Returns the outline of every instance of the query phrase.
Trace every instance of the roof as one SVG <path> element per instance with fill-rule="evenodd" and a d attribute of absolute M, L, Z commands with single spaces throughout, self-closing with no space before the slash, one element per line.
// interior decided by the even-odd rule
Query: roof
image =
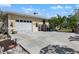
<path fill-rule="evenodd" d="M 48 20 L 46 17 L 38 15 L 31 15 L 24 13 L 13 12 L 7 11 L 2 11 L 4 15 L 5 14 L 12 14 L 24 16 L 28 16 L 41 19 L 46 20 Z"/>

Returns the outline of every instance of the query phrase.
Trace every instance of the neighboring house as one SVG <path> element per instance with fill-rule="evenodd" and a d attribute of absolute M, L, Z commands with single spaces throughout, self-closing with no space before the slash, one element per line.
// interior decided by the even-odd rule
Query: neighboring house
<path fill-rule="evenodd" d="M 33 16 L 22 14 L 10 12 L 6 12 L 3 14 L 7 17 L 3 20 L 4 24 L 2 29 L 7 32 L 9 33 L 13 33 L 11 32 L 16 31 L 17 33 L 21 33 L 32 32 L 41 31 L 41 27 L 40 27 L 43 23 L 44 20 L 45 22 L 48 26 L 48 22 L 47 19 L 40 17 Z"/>

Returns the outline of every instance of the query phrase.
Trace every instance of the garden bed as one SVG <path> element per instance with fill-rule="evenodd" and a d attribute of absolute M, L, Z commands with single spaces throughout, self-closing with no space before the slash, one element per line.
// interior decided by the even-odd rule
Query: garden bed
<path fill-rule="evenodd" d="M 15 41 L 11 40 L 5 40 L 0 42 L 0 47 L 4 47 L 4 51 L 6 51 L 10 49 L 15 47 L 17 45 Z"/>

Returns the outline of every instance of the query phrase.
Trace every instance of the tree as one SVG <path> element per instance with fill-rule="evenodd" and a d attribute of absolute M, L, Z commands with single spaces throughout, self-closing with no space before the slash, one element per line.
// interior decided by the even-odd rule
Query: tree
<path fill-rule="evenodd" d="M 63 24 L 66 18 L 66 16 L 61 17 L 60 15 L 57 15 L 60 28 L 59 29 L 60 31 L 63 27 Z"/>
<path fill-rule="evenodd" d="M 55 28 L 58 24 L 58 18 L 56 17 L 52 17 L 52 18 L 47 21 L 49 21 L 49 25 L 50 29 L 56 30 L 55 29 Z"/>
<path fill-rule="evenodd" d="M 50 19 L 49 20 L 49 24 L 51 29 L 55 29 L 58 25 L 59 26 L 59 30 L 61 30 L 63 27 L 64 22 L 65 24 L 65 20 L 68 18 L 65 16 L 61 17 L 60 15 L 57 15 L 57 17 L 53 17 Z"/>
<path fill-rule="evenodd" d="M 76 15 L 69 15 L 67 19 L 67 23 L 69 28 L 71 28 L 76 25 L 78 20 L 77 21 Z"/>

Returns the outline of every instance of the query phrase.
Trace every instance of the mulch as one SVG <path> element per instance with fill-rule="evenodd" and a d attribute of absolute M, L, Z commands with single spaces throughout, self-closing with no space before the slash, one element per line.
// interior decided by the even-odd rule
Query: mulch
<path fill-rule="evenodd" d="M 17 43 L 14 41 L 9 39 L 7 40 L 1 41 L 0 44 L 1 47 L 4 47 L 4 51 L 6 51 L 15 47 L 16 47 Z M 9 47 L 12 46 L 14 47 Z"/>

